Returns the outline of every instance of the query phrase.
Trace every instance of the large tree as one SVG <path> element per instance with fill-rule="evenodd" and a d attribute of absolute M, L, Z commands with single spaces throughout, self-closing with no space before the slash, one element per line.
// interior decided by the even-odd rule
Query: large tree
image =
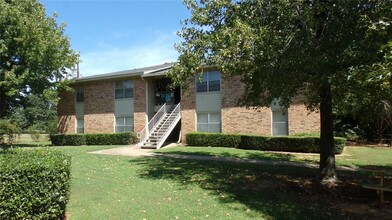
<path fill-rule="evenodd" d="M 44 98 L 43 95 L 31 94 L 25 98 L 23 103 L 23 107 L 18 108 L 13 110 L 12 116 L 10 118 L 20 129 L 27 130 L 35 130 L 49 132 L 49 128 L 56 120 L 57 112 L 57 108 L 56 104 Z"/>
<path fill-rule="evenodd" d="M 336 180 L 335 157 L 333 135 L 333 103 L 346 93 L 347 83 L 361 84 L 361 77 L 349 78 L 355 72 L 367 75 L 366 71 L 359 71 L 360 67 L 370 66 L 382 60 L 384 51 L 379 49 L 392 39 L 391 25 L 386 25 L 376 32 L 371 28 L 378 23 L 388 24 L 392 16 L 391 0 L 381 0 L 377 1 L 367 0 L 336 1 L 326 0 L 244 0 L 240 1 L 220 0 L 185 0 L 185 4 L 191 11 L 191 17 L 183 22 L 183 29 L 178 33 L 184 40 L 176 46 L 180 54 L 179 61 L 170 74 L 177 83 L 186 82 L 206 66 L 216 66 L 225 78 L 238 74 L 245 85 L 245 93 L 240 103 L 247 106 L 269 106 L 274 99 L 279 98 L 281 106 L 288 107 L 294 97 L 303 96 L 306 104 L 310 110 L 320 109 L 321 126 L 320 157 L 320 179 L 325 180 Z M 384 71 L 376 73 L 389 77 Z"/>
<path fill-rule="evenodd" d="M 78 60 L 78 54 L 70 48 L 70 42 L 64 33 L 64 24 L 58 25 L 54 17 L 46 16 L 45 9 L 37 0 L 0 0 L 0 117 L 4 117 L 19 105 L 23 104 L 23 98 L 30 94 L 41 94 L 48 99 L 54 99 L 57 97 L 56 92 L 56 88 L 64 86 L 64 78 L 68 69 L 73 67 Z"/>

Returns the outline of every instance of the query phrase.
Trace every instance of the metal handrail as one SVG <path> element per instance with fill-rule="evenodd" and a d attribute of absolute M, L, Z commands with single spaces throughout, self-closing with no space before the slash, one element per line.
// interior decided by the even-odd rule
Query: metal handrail
<path fill-rule="evenodd" d="M 161 136 L 157 142 L 157 148 L 159 149 L 168 134 L 167 133 L 172 130 L 172 129 L 176 124 L 177 123 L 172 123 L 166 130 L 162 136 Z M 180 116 L 181 112 L 180 103 L 178 103 L 176 107 L 174 109 L 170 114 L 168 117 L 169 119 L 171 116 L 175 116 L 175 119 L 173 121 L 177 120 Z M 157 135 L 162 128 L 162 126 L 156 133 L 155 131 L 155 136 L 157 136 Z M 178 114 L 175 114 L 176 113 Z"/>
<path fill-rule="evenodd" d="M 148 123 L 141 132 L 138 133 L 140 143 L 142 143 L 147 139 L 149 135 L 156 125 L 157 124 L 161 121 L 163 117 L 166 113 L 167 111 L 166 107 L 166 103 L 165 102 L 162 106 L 154 116 Z"/>

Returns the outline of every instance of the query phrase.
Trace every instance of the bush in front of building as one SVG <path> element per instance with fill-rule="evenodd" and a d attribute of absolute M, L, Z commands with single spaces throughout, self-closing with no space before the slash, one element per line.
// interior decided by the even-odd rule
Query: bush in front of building
<path fill-rule="evenodd" d="M 52 145 L 59 146 L 69 146 L 92 145 L 125 145 L 132 144 L 136 143 L 137 139 L 136 134 L 128 132 L 118 133 L 96 134 L 58 134 L 50 135 L 50 140 L 51 138 Z"/>
<path fill-rule="evenodd" d="M 223 147 L 230 147 L 242 149 L 255 150 L 281 151 L 292 152 L 315 153 L 321 152 L 319 146 L 320 138 L 315 136 L 270 136 L 248 135 L 233 134 L 211 133 L 204 133 L 194 132 L 186 135 L 187 144 L 190 146 L 200 146 Z M 334 138 L 335 144 L 336 154 L 342 153 L 347 139 L 336 137 Z"/>
<path fill-rule="evenodd" d="M 69 199 L 71 159 L 71 158 L 60 152 L 50 149 L 30 150 L 13 149 L 0 151 L 0 219 L 63 219 L 67 203 Z"/>
<path fill-rule="evenodd" d="M 86 145 L 124 145 L 133 144 L 137 142 L 137 138 L 135 134 L 133 133 L 126 132 L 122 133 L 118 133 L 100 134 L 85 134 L 86 141 Z"/>
<path fill-rule="evenodd" d="M 238 148 L 241 142 L 241 135 L 237 134 L 212 133 L 195 132 L 191 132 L 191 133 L 186 134 L 186 141 L 189 146 L 204 146 L 219 147 Z"/>
<path fill-rule="evenodd" d="M 275 137 L 271 136 L 263 136 L 243 135 L 241 141 L 240 147 L 238 147 L 242 149 L 257 150 L 280 151 L 294 152 L 313 153 L 320 153 L 320 149 L 319 145 L 320 141 L 320 137 L 312 136 L 279 136 Z M 345 145 L 346 139 L 338 137 L 334 138 L 336 154 L 342 153 Z"/>
<path fill-rule="evenodd" d="M 52 145 L 59 146 L 75 146 L 86 145 L 86 139 L 84 134 L 53 134 L 49 136 L 51 137 L 50 138 Z"/>

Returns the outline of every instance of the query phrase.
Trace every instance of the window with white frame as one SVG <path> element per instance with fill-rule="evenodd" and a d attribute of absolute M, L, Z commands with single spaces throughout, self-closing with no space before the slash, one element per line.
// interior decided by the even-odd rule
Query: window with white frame
<path fill-rule="evenodd" d="M 77 87 L 76 90 L 76 102 L 84 102 L 84 88 L 82 87 Z"/>
<path fill-rule="evenodd" d="M 122 81 L 116 81 L 115 86 L 115 99 L 132 98 L 133 98 L 133 89 L 134 85 L 133 80 L 124 80 Z"/>
<path fill-rule="evenodd" d="M 220 78 L 221 80 L 220 72 L 218 71 L 209 71 L 211 72 L 207 72 L 203 73 L 201 78 L 200 80 L 198 76 L 196 79 L 196 92 L 200 93 L 203 92 L 209 92 L 220 91 Z"/>
<path fill-rule="evenodd" d="M 77 123 L 76 129 L 76 133 L 84 133 L 84 118 L 82 117 L 80 118 L 78 118 L 76 119 Z"/>
<path fill-rule="evenodd" d="M 197 113 L 197 131 L 202 132 L 213 132 L 217 133 L 221 132 L 221 116 L 220 112 L 204 112 L 202 113 Z"/>
<path fill-rule="evenodd" d="M 277 109 L 272 111 L 272 135 L 275 136 L 287 136 L 288 134 L 288 114 L 287 109 Z"/>
<path fill-rule="evenodd" d="M 133 131 L 134 119 L 132 116 L 116 116 L 115 119 L 115 132 L 129 132 Z"/>

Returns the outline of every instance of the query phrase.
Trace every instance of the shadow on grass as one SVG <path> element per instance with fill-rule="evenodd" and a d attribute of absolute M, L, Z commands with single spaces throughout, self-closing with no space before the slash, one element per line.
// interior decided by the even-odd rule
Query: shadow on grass
<path fill-rule="evenodd" d="M 369 170 L 371 172 L 383 170 L 388 171 L 389 175 L 392 175 L 392 164 L 380 165 L 367 165 L 355 164 L 354 162 L 354 165 L 364 170 Z"/>
<path fill-rule="evenodd" d="M 239 203 L 244 205 L 249 208 L 253 212 L 244 212 L 247 218 L 259 217 L 264 215 L 266 218 L 281 219 L 338 219 L 347 217 L 348 214 L 344 211 L 333 207 L 336 201 L 345 202 L 368 202 L 369 198 L 365 195 L 357 183 L 350 181 L 342 181 L 338 186 L 333 189 L 326 189 L 317 184 L 314 177 L 318 171 L 314 169 L 282 166 L 275 166 L 252 164 L 245 164 L 224 162 L 175 159 L 162 158 L 158 156 L 154 158 L 138 158 L 130 160 L 130 163 L 135 163 L 139 165 L 143 168 L 139 173 L 139 177 L 151 179 L 169 179 L 177 182 L 182 187 L 189 185 L 196 185 L 207 191 L 210 195 L 215 197 L 230 210 L 230 203 Z M 349 213 L 350 218 L 363 218 L 362 214 Z M 346 174 L 344 178 L 351 178 L 353 174 Z"/>
<path fill-rule="evenodd" d="M 297 157 L 291 154 L 281 153 L 262 152 L 258 151 L 253 151 L 249 150 L 248 152 L 242 153 L 241 154 L 228 152 L 210 152 L 202 150 L 192 151 L 175 150 L 171 150 L 166 152 L 164 151 L 159 151 L 154 153 L 161 154 L 171 154 L 188 155 L 207 156 L 216 157 L 237 158 L 252 159 L 257 160 L 280 161 L 284 161 L 297 162 L 306 163 L 317 164 L 317 161 L 311 159 L 305 158 L 298 159 Z"/>

